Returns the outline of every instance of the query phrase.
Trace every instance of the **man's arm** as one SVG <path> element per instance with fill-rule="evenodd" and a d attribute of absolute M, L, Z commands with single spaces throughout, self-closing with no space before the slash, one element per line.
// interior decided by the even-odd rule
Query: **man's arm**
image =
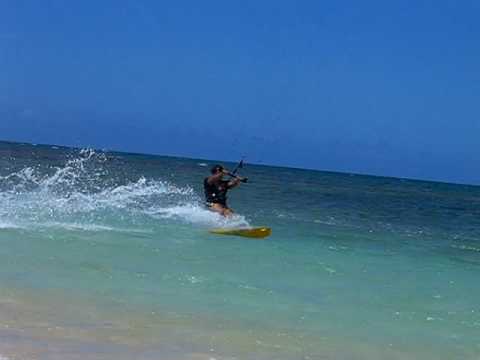
<path fill-rule="evenodd" d="M 242 179 L 237 177 L 235 178 L 234 178 L 228 182 L 228 188 L 231 189 L 238 186 L 240 184 L 241 180 Z"/>

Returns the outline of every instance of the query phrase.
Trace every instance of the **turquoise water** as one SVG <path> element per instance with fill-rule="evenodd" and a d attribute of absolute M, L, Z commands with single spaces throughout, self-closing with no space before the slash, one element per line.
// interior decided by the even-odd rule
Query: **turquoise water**
<path fill-rule="evenodd" d="M 203 208 L 202 181 L 212 163 L 207 161 L 18 144 L 0 143 L 0 351 L 8 359 L 22 353 L 26 358 L 67 359 L 88 358 L 195 359 L 478 359 L 480 352 L 480 289 L 476 286 L 480 273 L 480 187 L 466 186 L 249 165 L 241 172 L 252 181 L 231 192 L 230 203 L 238 215 L 227 221 Z M 264 241 L 208 234 L 210 227 L 267 225 L 273 228 L 273 235 Z"/>

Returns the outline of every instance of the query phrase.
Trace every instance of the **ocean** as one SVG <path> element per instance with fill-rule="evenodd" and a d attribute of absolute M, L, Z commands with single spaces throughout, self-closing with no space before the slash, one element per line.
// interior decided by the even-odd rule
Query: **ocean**
<path fill-rule="evenodd" d="M 204 208 L 202 183 L 214 161 L 48 146 L 0 142 L 0 359 L 139 359 L 198 360 L 421 359 L 480 359 L 480 187 L 254 165 L 248 165 L 239 172 L 250 181 L 229 193 L 229 202 L 237 215 L 226 220 Z M 273 234 L 264 240 L 209 234 L 212 227 L 270 226 Z"/>

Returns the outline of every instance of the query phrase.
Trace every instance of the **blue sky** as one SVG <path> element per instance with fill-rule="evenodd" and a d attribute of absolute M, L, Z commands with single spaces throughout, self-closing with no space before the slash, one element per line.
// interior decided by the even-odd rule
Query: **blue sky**
<path fill-rule="evenodd" d="M 480 153 L 480 4 L 476 1 L 248 1 L 112 1 L 14 0 L 0 2 L 0 139 L 104 148 L 129 151 L 214 159 L 235 160 L 244 154 L 250 162 L 340 171 L 480 184 L 480 169 L 477 158 Z"/>

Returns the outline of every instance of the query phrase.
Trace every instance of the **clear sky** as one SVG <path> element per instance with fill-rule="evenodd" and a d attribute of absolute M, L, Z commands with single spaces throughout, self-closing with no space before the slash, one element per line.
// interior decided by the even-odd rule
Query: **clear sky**
<path fill-rule="evenodd" d="M 354 0 L 309 1 L 255 0 L 230 1 L 54 0 L 0 0 L 0 139 L 104 148 L 128 151 L 236 161 L 242 154 L 251 162 L 339 171 L 480 184 L 480 2 L 473 0 L 358 1 Z"/>

